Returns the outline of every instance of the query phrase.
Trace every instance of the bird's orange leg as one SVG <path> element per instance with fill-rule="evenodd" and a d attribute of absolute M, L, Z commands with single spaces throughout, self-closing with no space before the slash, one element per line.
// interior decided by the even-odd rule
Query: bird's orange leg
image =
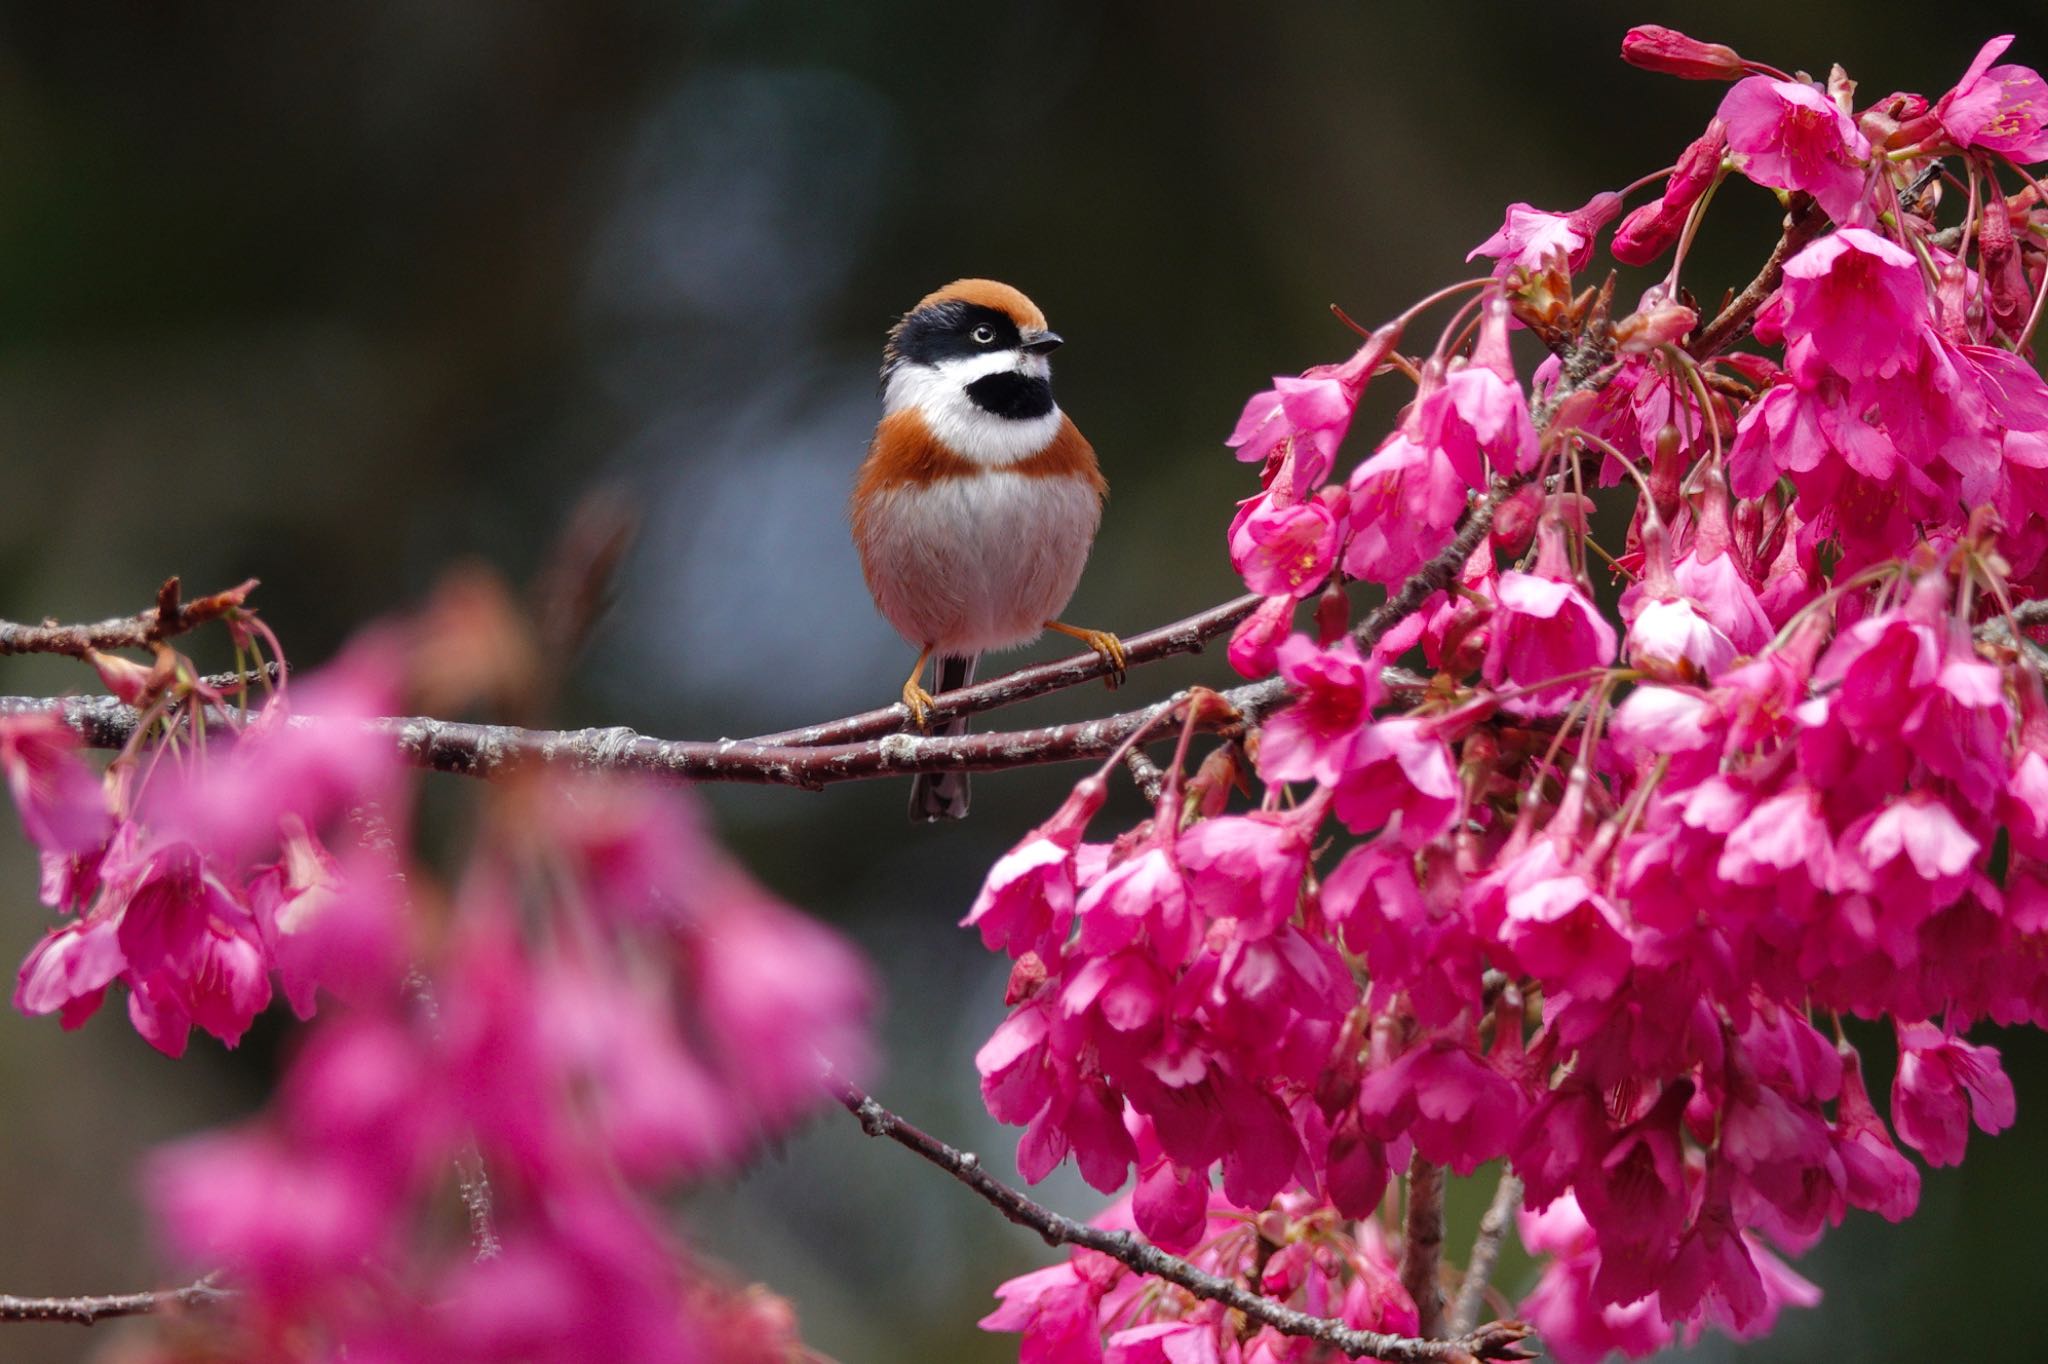
<path fill-rule="evenodd" d="M 1046 628 L 1080 640 L 1109 662 L 1112 670 L 1105 679 L 1111 688 L 1119 686 L 1124 679 L 1127 667 L 1127 653 L 1121 640 L 1113 633 L 1072 626 L 1055 620 L 1049 620 L 1044 623 Z"/>
<path fill-rule="evenodd" d="M 927 724 L 926 715 L 933 702 L 933 696 L 921 686 L 921 677 L 934 650 L 933 646 L 927 645 L 920 652 L 911 674 L 902 689 L 901 698 L 918 728 L 923 729 Z"/>

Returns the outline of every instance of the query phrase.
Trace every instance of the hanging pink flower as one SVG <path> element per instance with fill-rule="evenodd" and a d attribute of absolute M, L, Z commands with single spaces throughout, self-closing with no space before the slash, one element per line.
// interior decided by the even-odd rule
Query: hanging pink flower
<path fill-rule="evenodd" d="M 1866 193 L 1871 146 L 1856 126 L 1823 92 L 1812 85 L 1758 75 L 1739 80 L 1724 98 L 1716 114 L 1727 128 L 1728 146 L 1746 176 L 1762 186 L 1809 192 L 1836 223 L 1847 227 L 1872 221 Z"/>
<path fill-rule="evenodd" d="M 1572 273 L 1583 269 L 1591 256 L 1597 231 L 1618 214 L 1623 202 L 1619 195 L 1603 191 L 1578 209 L 1565 213 L 1543 211 L 1521 201 L 1508 206 L 1503 227 L 1467 254 L 1466 261 L 1485 256 L 1496 259 L 1495 276 L 1505 278 L 1515 267 L 1534 272 L 1545 269 L 1553 258 L 1561 255 Z"/>
<path fill-rule="evenodd" d="M 1982 1131 L 1993 1136 L 2013 1123 L 2017 1107 L 2011 1079 L 2003 1071 L 1996 1048 L 1969 1044 L 1928 1023 L 1913 1023 L 1898 1028 L 1900 1056 L 1892 1093 L 1893 1119 L 1900 1138 L 1936 1167 L 1958 1164 L 1962 1160 L 1971 1121 Z"/>
<path fill-rule="evenodd" d="M 1852 379 L 1881 378 L 1895 373 L 1913 357 L 1914 345 L 1930 318 L 1925 289 L 1914 258 L 1904 249 L 1868 230 L 1850 226 L 1810 244 L 1786 262 L 1784 269 L 1785 335 L 1789 343 L 1808 342 L 1830 370 Z"/>
<path fill-rule="evenodd" d="M 2024 164 L 2048 159 L 2048 83 L 2032 68 L 2013 64 L 1989 65 L 2013 43 L 2013 34 L 1993 38 L 1982 47 L 1955 88 L 1944 94 L 1934 107 L 1934 116 L 1958 147 L 1989 149 Z"/>
<path fill-rule="evenodd" d="M 1576 584 L 1552 578 L 1514 571 L 1502 574 L 1496 592 L 1498 604 L 1482 672 L 1489 684 L 1499 688 L 1528 689 L 1508 703 L 1514 709 L 1536 714 L 1560 712 L 1592 683 L 1586 673 L 1613 664 L 1618 647 L 1617 633 Z"/>
<path fill-rule="evenodd" d="M 1242 462 L 1266 462 L 1278 456 L 1292 458 L 1294 469 L 1290 500 L 1302 499 L 1328 475 L 1362 393 L 1373 372 L 1400 338 L 1399 325 L 1389 324 L 1375 332 L 1349 360 L 1340 365 L 1315 366 L 1298 377 L 1276 376 L 1271 388 L 1250 398 L 1226 443 Z"/>
<path fill-rule="evenodd" d="M 1381 720 L 1366 727 L 1358 737 L 1349 766 L 1334 786 L 1334 810 L 1340 820 L 1355 832 L 1366 833 L 1399 821 L 1398 840 L 1411 846 L 1429 842 L 1450 828 L 1456 816 L 1460 794 L 1453 760 L 1446 744 L 1426 722 L 1406 717 Z"/>
<path fill-rule="evenodd" d="M 1295 635 L 1279 648 L 1280 673 L 1295 688 L 1296 701 L 1269 721 L 1259 741 L 1260 772 L 1270 781 L 1313 780 L 1330 787 L 1354 765 L 1357 740 L 1385 693 L 1376 661 L 1362 657 L 1347 637 L 1324 649 L 1305 636 Z"/>
<path fill-rule="evenodd" d="M 1423 445 L 1398 431 L 1354 471 L 1349 479 L 1351 538 L 1342 565 L 1349 576 L 1391 585 L 1399 583 L 1441 549 L 1467 506 L 1470 484 L 1440 449 Z"/>
<path fill-rule="evenodd" d="M 78 755 L 79 738 L 55 716 L 39 715 L 0 715 L 0 765 L 27 837 L 42 851 L 68 857 L 88 853 L 107 841 L 113 822 L 99 778 Z"/>
<path fill-rule="evenodd" d="M 1294 610 L 1298 602 L 1292 595 L 1276 595 L 1268 597 L 1233 630 L 1226 652 L 1229 663 L 1241 676 L 1254 679 L 1270 675 L 1278 665 L 1278 647 L 1291 631 Z"/>

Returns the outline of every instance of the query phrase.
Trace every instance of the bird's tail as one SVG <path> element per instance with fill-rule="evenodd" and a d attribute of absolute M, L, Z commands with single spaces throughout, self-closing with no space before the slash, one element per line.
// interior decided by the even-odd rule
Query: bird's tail
<path fill-rule="evenodd" d="M 969 808 L 969 778 L 966 772 L 919 773 L 914 777 L 911 791 L 909 813 L 914 823 L 965 818 Z M 972 681 L 978 656 L 942 656 L 937 661 L 935 696 L 968 686 Z M 963 716 L 949 720 L 930 732 L 936 736 L 955 736 L 967 731 L 967 718 Z"/>

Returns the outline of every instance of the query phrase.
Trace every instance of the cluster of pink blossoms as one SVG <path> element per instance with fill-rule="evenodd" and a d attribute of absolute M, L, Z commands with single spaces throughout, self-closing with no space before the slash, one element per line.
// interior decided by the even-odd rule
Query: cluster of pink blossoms
<path fill-rule="evenodd" d="M 360 722 L 397 709 L 408 651 L 384 631 L 266 705 L 233 735 L 194 740 L 196 713 L 235 716 L 181 658 L 150 674 L 102 659 L 102 674 L 134 682 L 145 723 L 103 775 L 88 765 L 71 730 L 52 714 L 0 718 L 0 766 L 43 862 L 46 899 L 72 918 L 37 945 L 21 969 L 16 1005 L 78 1027 L 119 983 L 138 1032 L 175 1056 L 193 1023 L 232 1045 L 271 998 L 271 975 L 302 1019 L 327 995 L 318 1023 L 297 1042 L 273 1106 L 243 1127 L 194 1137 L 153 1154 L 143 1182 L 162 1240 L 177 1261 L 218 1275 L 235 1296 L 206 1315 L 209 1359 L 404 1361 L 785 1361 L 803 1354 L 788 1304 L 697 1261 L 671 1233 L 657 1196 L 677 1183 L 725 1172 L 822 1100 L 821 1057 L 856 1076 L 868 1066 L 873 988 L 864 962 L 836 935 L 778 902 L 719 850 L 680 791 L 590 778 L 513 781 L 494 788 L 469 862 L 448 888 L 410 857 L 410 782 L 391 739 Z"/>
<path fill-rule="evenodd" d="M 384 644 L 373 643 L 291 694 L 298 711 L 333 718 L 334 725 L 291 726 L 281 690 L 225 752 L 181 757 L 150 742 L 157 727 L 174 727 L 234 700 L 193 675 L 189 662 L 167 651 L 153 670 L 107 655 L 93 660 L 115 695 L 140 707 L 144 718 L 127 752 L 102 775 L 81 757 L 78 737 L 52 714 L 0 717 L 0 761 L 24 827 L 42 862 L 42 901 L 69 919 L 39 942 L 20 970 L 13 1003 L 26 1014 L 58 1013 L 67 1029 L 82 1025 L 119 984 L 136 1031 L 168 1056 L 182 1055 L 194 1025 L 232 1047 L 271 1000 L 273 975 L 300 1018 L 312 1017 L 320 990 L 347 997 L 400 969 L 404 927 L 390 889 L 397 870 L 388 841 L 366 837 L 351 811 L 403 821 L 407 796 L 391 748 L 350 722 L 387 711 L 395 698 Z M 246 610 L 228 622 L 240 645 L 276 642 Z"/>
<path fill-rule="evenodd" d="M 2048 386 L 2024 354 L 2041 314 L 2048 206 L 2021 165 L 2048 159 L 2048 84 L 1990 42 L 1952 91 L 1858 103 L 1851 80 L 1792 77 L 1664 29 L 1638 29 L 1624 51 L 1639 66 L 1734 84 L 1652 201 L 1628 213 L 1613 193 L 1566 214 L 1518 206 L 1475 253 L 1496 263 L 1427 355 L 1395 354 L 1413 312 L 1373 334 L 1350 363 L 1313 370 L 1252 399 L 1229 443 L 1263 475 L 1228 531 L 1231 560 L 1264 603 L 1234 635 L 1229 657 L 1245 676 L 1283 678 L 1293 699 L 1246 744 L 1263 789 L 1249 810 L 1227 804 L 1238 762 L 1226 747 L 1186 781 L 1177 758 L 1150 819 L 1102 844 L 1084 838 L 1106 790 L 1099 774 L 995 866 L 965 922 L 1014 958 L 1008 1017 L 978 1056 L 989 1111 L 1023 1127 L 1019 1163 L 1034 1181 L 1068 1156 L 1105 1193 L 1136 1183 L 1108 1221 L 1244 1269 L 1226 1223 L 1315 1268 L 1264 1286 L 1357 1326 L 1399 1332 L 1436 1313 L 1387 1283 L 1391 1175 L 1421 1165 L 1467 1174 L 1498 1160 L 1522 1183 L 1522 1240 L 1546 1265 L 1520 1307 L 1565 1364 L 1649 1353 L 1712 1324 L 1746 1338 L 1819 1293 L 1784 1264 L 1856 1208 L 1899 1221 L 1916 1207 L 1921 1176 L 1900 1145 L 1941 1166 L 2015 1117 L 1997 1051 L 1963 1038 L 1974 1021 L 2048 1026 L 2048 704 L 2027 608 L 2048 577 Z M 1319 1348 L 1242 1331 L 1178 1289 L 1136 1298 L 1115 1266 L 1089 1253 L 1006 1285 L 988 1327 L 1023 1332 L 1027 1360 L 1308 1358 Z M 1714 187 L 1732 174 L 1779 193 L 1787 208 L 1784 259 L 1720 320 L 1703 317 L 1678 278 Z M 1398 368 L 1416 387 L 1392 432 L 1340 479 L 1339 449 L 1367 380 Z M 1348 631 L 1347 579 L 1399 587 L 1428 565 L 1450 584 L 1389 630 Z M 1627 317 L 1572 284 L 1616 218 L 1610 251 L 1631 266 L 1677 255 Z M 1888 1120 L 1868 1091 L 1846 1018 L 1884 1023 L 1898 1049 Z M 1524 384 L 1509 356 L 1517 325 L 1555 352 Z M 1463 564 L 1434 563 L 1476 514 L 1491 530 Z"/>

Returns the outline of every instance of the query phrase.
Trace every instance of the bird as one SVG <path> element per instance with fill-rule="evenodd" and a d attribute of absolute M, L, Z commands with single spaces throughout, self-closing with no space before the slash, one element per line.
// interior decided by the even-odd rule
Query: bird
<path fill-rule="evenodd" d="M 882 414 L 856 479 L 849 512 L 863 575 L 880 613 L 919 653 L 900 696 L 917 728 L 926 729 L 934 694 L 921 686 L 927 664 L 936 658 L 935 689 L 941 693 L 968 686 L 981 654 L 1025 645 L 1049 629 L 1080 640 L 1111 663 L 1110 685 L 1119 682 L 1129 659 L 1117 635 L 1058 620 L 1074 592 L 1094 541 L 1107 491 L 1093 448 L 1053 399 L 1049 355 L 1064 342 L 1037 305 L 1015 287 L 989 279 L 965 278 L 925 295 L 888 333 L 881 372 Z M 964 772 L 920 774 L 913 781 L 910 814 L 914 821 L 959 819 L 969 811 L 969 782 Z M 965 716 L 943 724 L 940 735 L 965 732 Z"/>

